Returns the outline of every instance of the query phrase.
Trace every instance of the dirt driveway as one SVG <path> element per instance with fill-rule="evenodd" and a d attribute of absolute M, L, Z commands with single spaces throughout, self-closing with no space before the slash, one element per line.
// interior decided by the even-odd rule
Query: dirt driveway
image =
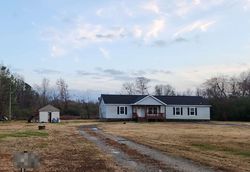
<path fill-rule="evenodd" d="M 151 172 L 172 171 L 195 172 L 211 172 L 216 170 L 209 167 L 204 166 L 183 158 L 175 157 L 165 154 L 158 150 L 139 144 L 127 139 L 113 135 L 105 133 L 100 129 L 93 125 L 85 126 L 80 127 L 80 134 L 90 141 L 96 144 L 101 150 L 107 154 L 111 155 L 118 165 L 125 171 Z"/>

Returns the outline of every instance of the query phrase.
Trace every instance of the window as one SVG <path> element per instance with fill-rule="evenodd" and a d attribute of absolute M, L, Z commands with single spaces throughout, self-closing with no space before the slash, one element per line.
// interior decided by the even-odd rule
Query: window
<path fill-rule="evenodd" d="M 120 114 L 124 114 L 125 112 L 125 107 L 120 107 Z"/>
<path fill-rule="evenodd" d="M 176 115 L 180 115 L 180 108 L 178 107 L 175 109 Z"/>
<path fill-rule="evenodd" d="M 125 115 L 123 114 L 127 115 L 127 107 L 123 106 L 121 106 L 119 107 L 118 105 L 117 110 L 117 114 L 120 115 L 118 114 Z"/>
<path fill-rule="evenodd" d="M 194 107 L 190 108 L 188 109 L 190 109 L 188 115 L 196 115 L 197 117 L 197 108 L 192 108 Z"/>
<path fill-rule="evenodd" d="M 153 114 L 153 109 L 154 108 L 150 107 L 148 109 L 148 114 Z"/>
<path fill-rule="evenodd" d="M 157 114 L 157 107 L 155 107 L 153 108 L 154 114 Z"/>
<path fill-rule="evenodd" d="M 173 107 L 173 115 L 183 115 L 183 108 L 181 107 Z"/>

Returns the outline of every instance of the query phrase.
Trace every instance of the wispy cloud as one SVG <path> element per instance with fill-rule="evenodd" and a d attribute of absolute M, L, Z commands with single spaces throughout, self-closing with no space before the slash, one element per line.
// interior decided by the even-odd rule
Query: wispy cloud
<path fill-rule="evenodd" d="M 51 48 L 51 56 L 54 57 L 60 57 L 64 55 L 65 55 L 66 51 L 66 50 L 61 47 L 60 47 L 57 45 L 52 45 Z"/>
<path fill-rule="evenodd" d="M 174 37 L 178 37 L 190 32 L 197 30 L 200 31 L 204 32 L 208 30 L 208 28 L 215 24 L 217 22 L 214 20 L 210 20 L 212 21 L 196 21 L 190 24 L 179 29 L 174 35 Z"/>
<path fill-rule="evenodd" d="M 208 10 L 213 7 L 223 5 L 225 2 L 225 0 L 211 0 L 207 1 L 201 0 L 192 0 L 192 2 L 185 0 L 176 0 L 175 3 L 175 9 L 172 13 L 180 17 L 185 17 L 191 13 L 199 12 Z"/>
<path fill-rule="evenodd" d="M 165 21 L 162 17 L 161 19 L 158 19 L 154 20 L 147 33 L 146 32 L 146 36 L 145 39 L 147 40 L 151 38 L 155 38 L 158 37 L 158 36 L 160 33 L 161 32 L 164 30 L 165 26 Z"/>
<path fill-rule="evenodd" d="M 99 8 L 96 12 L 96 15 L 100 17 L 104 16 L 103 15 L 104 8 L 103 10 L 103 8 Z"/>
<path fill-rule="evenodd" d="M 57 70 L 49 69 L 41 68 L 39 69 L 35 69 L 34 72 L 40 75 L 49 75 L 60 74 L 61 72 Z"/>
<path fill-rule="evenodd" d="M 250 9 L 250 0 L 243 0 L 243 8 L 246 12 L 247 11 Z"/>
<path fill-rule="evenodd" d="M 158 14 L 160 13 L 160 8 L 156 1 L 150 1 L 146 3 L 147 4 L 142 5 L 142 8 L 151 12 Z"/>
<path fill-rule="evenodd" d="M 105 59 L 109 60 L 110 58 L 111 60 L 111 57 L 108 50 L 104 48 L 100 47 L 99 50 Z"/>
<path fill-rule="evenodd" d="M 132 31 L 133 34 L 135 38 L 141 38 L 143 34 L 143 31 L 141 27 L 137 25 L 135 26 L 134 27 Z"/>

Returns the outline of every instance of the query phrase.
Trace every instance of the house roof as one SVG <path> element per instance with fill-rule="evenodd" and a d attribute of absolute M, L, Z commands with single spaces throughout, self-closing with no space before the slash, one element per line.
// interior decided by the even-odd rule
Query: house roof
<path fill-rule="evenodd" d="M 147 96 L 145 95 L 114 95 L 106 94 L 102 94 L 101 96 L 103 99 L 105 104 L 131 104 L 135 103 L 145 97 Z"/>
<path fill-rule="evenodd" d="M 39 112 L 59 112 L 61 111 L 57 108 L 51 105 L 46 105 L 46 106 L 40 109 L 39 108 Z"/>
<path fill-rule="evenodd" d="M 152 96 L 154 97 L 162 102 L 163 102 L 168 105 L 209 105 L 208 101 L 205 99 L 199 96 Z M 105 104 L 133 104 L 139 101 L 148 95 L 118 95 L 102 94 L 101 97 L 102 97 Z"/>
<path fill-rule="evenodd" d="M 203 98 L 204 97 L 198 96 L 153 96 L 165 103 L 169 105 L 209 105 L 209 104 L 208 100 Z"/>

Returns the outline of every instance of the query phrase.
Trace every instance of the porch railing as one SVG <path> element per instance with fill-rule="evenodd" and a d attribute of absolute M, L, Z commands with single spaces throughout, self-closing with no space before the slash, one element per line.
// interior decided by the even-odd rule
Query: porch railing
<path fill-rule="evenodd" d="M 139 117 L 137 113 L 133 113 L 132 115 L 133 119 L 143 118 L 148 119 L 164 119 L 164 113 L 150 114 L 146 113 L 145 116 L 146 117 Z"/>

